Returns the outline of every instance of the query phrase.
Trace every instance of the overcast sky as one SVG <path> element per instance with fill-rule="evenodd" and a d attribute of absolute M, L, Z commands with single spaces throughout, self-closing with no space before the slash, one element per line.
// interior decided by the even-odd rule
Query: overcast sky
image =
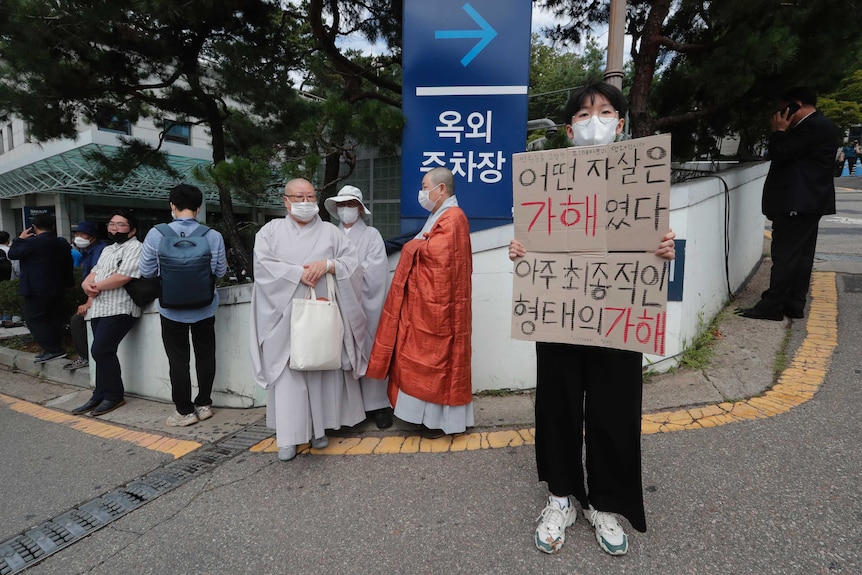
<path fill-rule="evenodd" d="M 352 38 L 343 39 L 338 42 L 339 47 L 360 50 L 373 55 L 385 52 L 385 45 L 380 43 L 374 44 L 370 44 L 363 39 L 357 36 Z M 539 10 L 534 4 L 532 12 L 532 23 L 531 28 L 532 32 L 541 34 L 541 28 L 554 25 L 555 20 L 553 15 L 546 11 Z M 605 24 L 602 28 L 595 30 L 594 35 L 600 46 L 605 47 L 607 43 L 607 27 Z M 575 52 L 580 52 L 580 46 L 574 46 L 569 49 Z"/>

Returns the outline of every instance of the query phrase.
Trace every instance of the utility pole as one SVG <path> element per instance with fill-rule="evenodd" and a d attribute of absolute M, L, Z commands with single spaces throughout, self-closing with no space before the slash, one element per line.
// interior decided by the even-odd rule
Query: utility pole
<path fill-rule="evenodd" d="M 606 69 L 604 76 L 606 82 L 622 90 L 623 68 L 623 60 L 624 38 L 626 11 L 626 4 L 625 0 L 610 0 L 610 5 L 607 60 Z"/>

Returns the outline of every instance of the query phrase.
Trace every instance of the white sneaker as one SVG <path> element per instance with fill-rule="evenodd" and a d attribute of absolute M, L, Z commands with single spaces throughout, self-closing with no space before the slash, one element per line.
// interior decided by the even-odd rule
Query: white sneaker
<path fill-rule="evenodd" d="M 194 406 L 195 414 L 200 422 L 213 417 L 213 411 L 210 405 L 204 406 Z"/>
<path fill-rule="evenodd" d="M 547 553 L 558 553 L 565 541 L 565 529 L 574 523 L 577 517 L 576 509 L 569 497 L 569 504 L 566 508 L 562 508 L 549 496 L 548 503 L 537 520 L 539 524 L 535 532 L 535 545 L 541 551 Z"/>
<path fill-rule="evenodd" d="M 183 415 L 176 412 L 167 418 L 166 425 L 170 427 L 183 427 L 192 425 L 198 423 L 198 418 L 194 412 L 189 414 Z"/>
<path fill-rule="evenodd" d="M 615 515 L 607 512 L 599 511 L 590 506 L 584 510 L 584 517 L 594 526 L 597 542 L 602 550 L 611 555 L 622 555 L 626 553 L 628 545 L 627 541 L 627 537 Z"/>

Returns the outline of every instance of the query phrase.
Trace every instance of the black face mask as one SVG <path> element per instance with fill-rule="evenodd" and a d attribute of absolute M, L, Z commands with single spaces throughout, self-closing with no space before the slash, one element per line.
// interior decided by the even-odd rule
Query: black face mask
<path fill-rule="evenodd" d="M 121 244 L 130 239 L 129 232 L 123 233 L 108 233 L 108 238 L 111 243 L 116 243 Z"/>

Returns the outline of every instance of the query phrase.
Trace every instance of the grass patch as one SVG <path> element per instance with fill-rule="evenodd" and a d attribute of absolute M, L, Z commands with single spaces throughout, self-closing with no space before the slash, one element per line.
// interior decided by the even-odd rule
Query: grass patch
<path fill-rule="evenodd" d="M 773 362 L 772 368 L 774 377 L 777 381 L 777 379 L 789 365 L 790 359 L 788 355 L 788 349 L 791 337 L 791 332 L 788 328 L 786 331 L 780 347 Z"/>
<path fill-rule="evenodd" d="M 692 342 L 686 347 L 680 358 L 679 366 L 694 369 L 703 369 L 708 366 L 714 352 L 713 346 L 715 341 L 723 337 L 719 329 L 720 318 L 722 314 L 717 314 L 709 323 L 706 327 L 702 329 Z M 701 325 L 703 325 L 703 319 L 701 315 Z"/>

